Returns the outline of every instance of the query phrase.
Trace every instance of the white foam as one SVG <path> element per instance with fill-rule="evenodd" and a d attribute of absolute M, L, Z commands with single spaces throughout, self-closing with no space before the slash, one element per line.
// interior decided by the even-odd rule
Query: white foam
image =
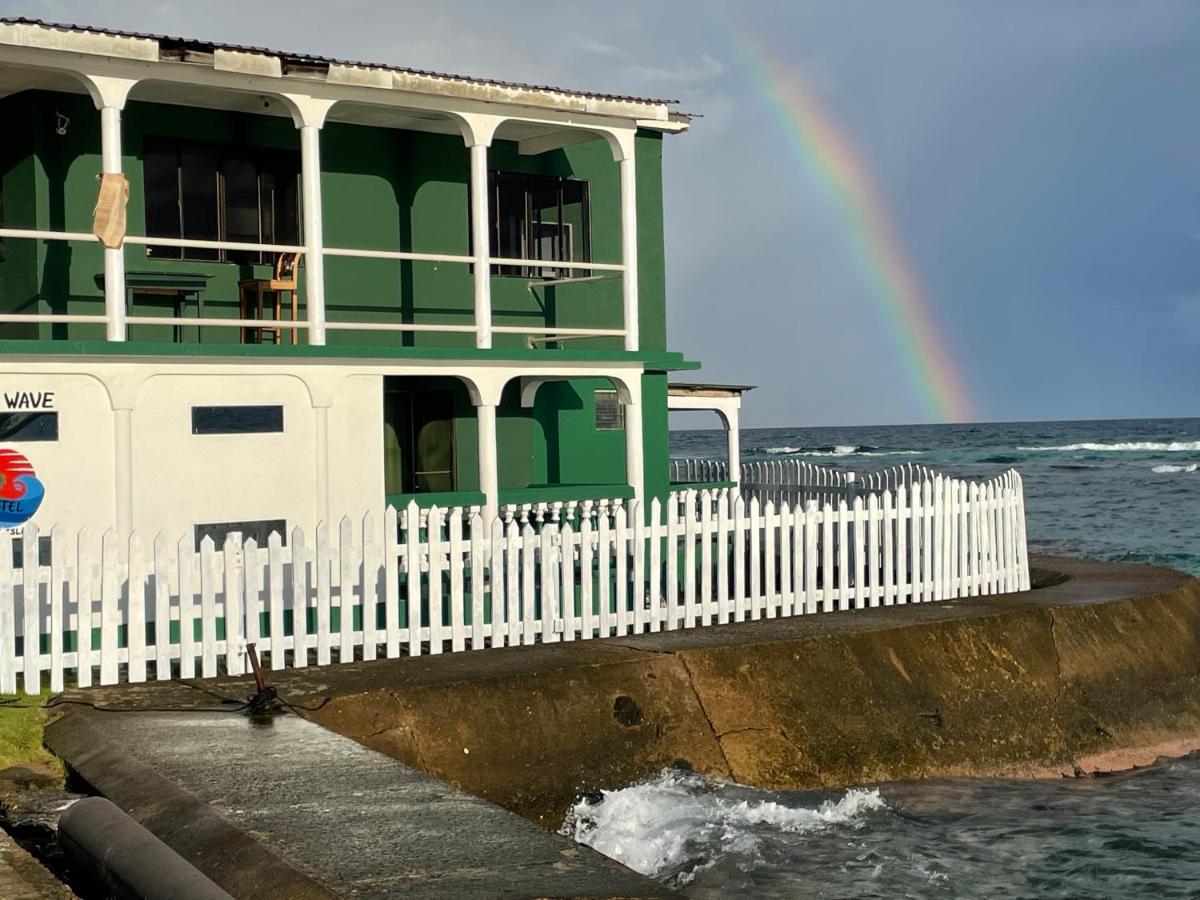
<path fill-rule="evenodd" d="M 1195 441 L 1098 443 L 1088 442 L 1054 446 L 1032 446 L 1016 447 L 1022 451 L 1060 451 L 1064 452 L 1077 451 L 1112 452 L 1200 452 L 1200 440 Z"/>
<path fill-rule="evenodd" d="M 857 453 L 859 448 L 853 445 L 839 445 L 830 450 L 806 450 L 801 447 L 791 447 L 787 446 L 762 448 L 761 452 L 766 454 L 775 455 L 827 456 L 847 456 Z"/>
<path fill-rule="evenodd" d="M 602 792 L 601 801 L 582 800 L 573 807 L 561 832 L 646 875 L 673 874 L 682 885 L 715 860 L 703 858 L 717 851 L 753 856 L 760 839 L 755 832 L 765 829 L 789 833 L 805 833 L 840 825 L 861 826 L 864 814 L 886 806 L 877 790 L 850 789 L 839 799 L 825 801 L 815 808 L 790 807 L 768 800 L 734 800 L 717 793 L 697 775 L 669 770 L 652 780 L 620 790 Z"/>
<path fill-rule="evenodd" d="M 1160 474 L 1185 473 L 1194 473 L 1200 470 L 1200 463 L 1194 463 L 1187 465 L 1176 465 L 1166 464 L 1153 467 L 1152 472 Z"/>

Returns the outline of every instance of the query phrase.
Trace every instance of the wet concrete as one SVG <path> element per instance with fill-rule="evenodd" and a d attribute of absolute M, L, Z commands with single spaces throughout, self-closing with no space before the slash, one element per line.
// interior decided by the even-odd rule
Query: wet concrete
<path fill-rule="evenodd" d="M 424 897 L 662 896 L 664 889 L 598 854 L 338 734 L 290 714 L 254 722 L 239 713 L 98 713 L 77 708 L 47 728 L 47 744 L 81 776 L 233 896 L 270 898 L 415 896 Z"/>

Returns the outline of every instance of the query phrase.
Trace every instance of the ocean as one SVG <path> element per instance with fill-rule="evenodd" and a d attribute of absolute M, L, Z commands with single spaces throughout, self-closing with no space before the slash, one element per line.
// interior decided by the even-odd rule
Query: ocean
<path fill-rule="evenodd" d="M 1200 893 L 1200 755 L 1117 776 L 1046 781 L 970 780 L 887 784 L 839 792 L 773 792 L 710 782 L 690 773 L 669 771 L 650 781 L 579 801 L 564 823 L 565 832 L 693 897 L 1010 897 L 1193 897 Z M 1200 419 L 1157 419 L 921 426 L 747 429 L 741 433 L 744 460 L 796 457 L 860 473 L 905 462 L 919 462 L 957 476 L 984 477 L 1014 466 L 1024 475 L 1030 551 L 1168 565 L 1200 576 Z M 672 456 L 724 458 L 724 435 L 716 430 L 672 433 Z"/>

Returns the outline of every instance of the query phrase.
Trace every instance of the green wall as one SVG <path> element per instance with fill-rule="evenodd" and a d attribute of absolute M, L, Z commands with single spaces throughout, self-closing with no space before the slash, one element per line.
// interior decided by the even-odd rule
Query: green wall
<path fill-rule="evenodd" d="M 468 153 L 460 137 L 332 123 L 322 131 L 322 180 L 324 239 L 327 246 L 469 254 Z M 19 178 L 32 187 L 37 227 L 90 232 L 99 168 L 99 116 L 87 96 L 30 91 L 4 100 L 16 125 L 4 148 L 4 179 Z M 326 300 L 328 320 L 470 325 L 473 317 L 473 275 L 469 264 L 326 258 Z M 145 138 L 159 137 L 299 151 L 297 131 L 288 119 L 130 101 L 123 115 L 124 170 L 129 180 L 128 229 L 131 234 L 146 233 L 141 156 Z M 519 156 L 514 142 L 497 141 L 490 152 L 490 166 L 505 170 L 562 175 L 589 181 L 593 261 L 620 262 L 619 169 L 603 139 L 533 157 Z M 529 278 L 494 275 L 491 286 L 495 325 L 620 328 L 622 316 L 620 280 L 529 289 Z M 641 334 L 644 350 L 665 350 L 661 193 L 661 137 L 650 133 L 637 138 Z M 104 269 L 100 245 L 41 242 L 38 246 L 36 291 L 4 285 L 0 307 L 11 311 L 35 294 L 46 311 L 101 315 L 104 299 L 95 277 Z M 205 293 L 206 316 L 237 317 L 239 278 L 264 277 L 269 269 L 226 263 L 149 259 L 143 246 L 126 245 L 126 270 L 199 272 L 213 276 Z M 330 344 L 437 346 L 472 346 L 472 334 L 330 331 Z M 102 325 L 46 326 L 42 338 L 96 339 L 103 336 Z M 170 341 L 169 327 L 130 326 L 130 340 Z M 136 315 L 168 314 L 164 301 L 137 297 Z M 572 341 L 573 348 L 620 349 L 620 338 Z M 238 342 L 238 330 L 209 328 L 205 342 Z M 496 335 L 495 346 L 525 347 L 524 335 Z M 66 135 L 54 133 L 58 112 L 71 119 Z M 5 218 L 16 225 L 16 206 Z M 186 329 L 184 341 L 194 340 L 194 330 Z M 5 326 L 2 337 L 19 336 Z"/>

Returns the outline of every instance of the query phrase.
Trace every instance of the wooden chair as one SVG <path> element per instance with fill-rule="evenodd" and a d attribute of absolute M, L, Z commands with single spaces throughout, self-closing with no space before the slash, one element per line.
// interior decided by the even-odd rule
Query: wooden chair
<path fill-rule="evenodd" d="M 301 253 L 280 253 L 276 258 L 271 279 L 244 279 L 239 281 L 240 315 L 242 319 L 264 320 L 264 297 L 269 294 L 274 298 L 273 321 L 282 321 L 283 309 L 283 293 L 290 293 L 290 319 L 294 322 L 298 319 L 297 274 Z M 264 334 L 270 333 L 273 344 L 282 343 L 282 333 L 285 329 L 279 327 L 263 326 L 259 327 L 242 327 L 241 343 L 262 343 Z M 298 344 L 297 329 L 291 327 L 290 344 Z"/>

